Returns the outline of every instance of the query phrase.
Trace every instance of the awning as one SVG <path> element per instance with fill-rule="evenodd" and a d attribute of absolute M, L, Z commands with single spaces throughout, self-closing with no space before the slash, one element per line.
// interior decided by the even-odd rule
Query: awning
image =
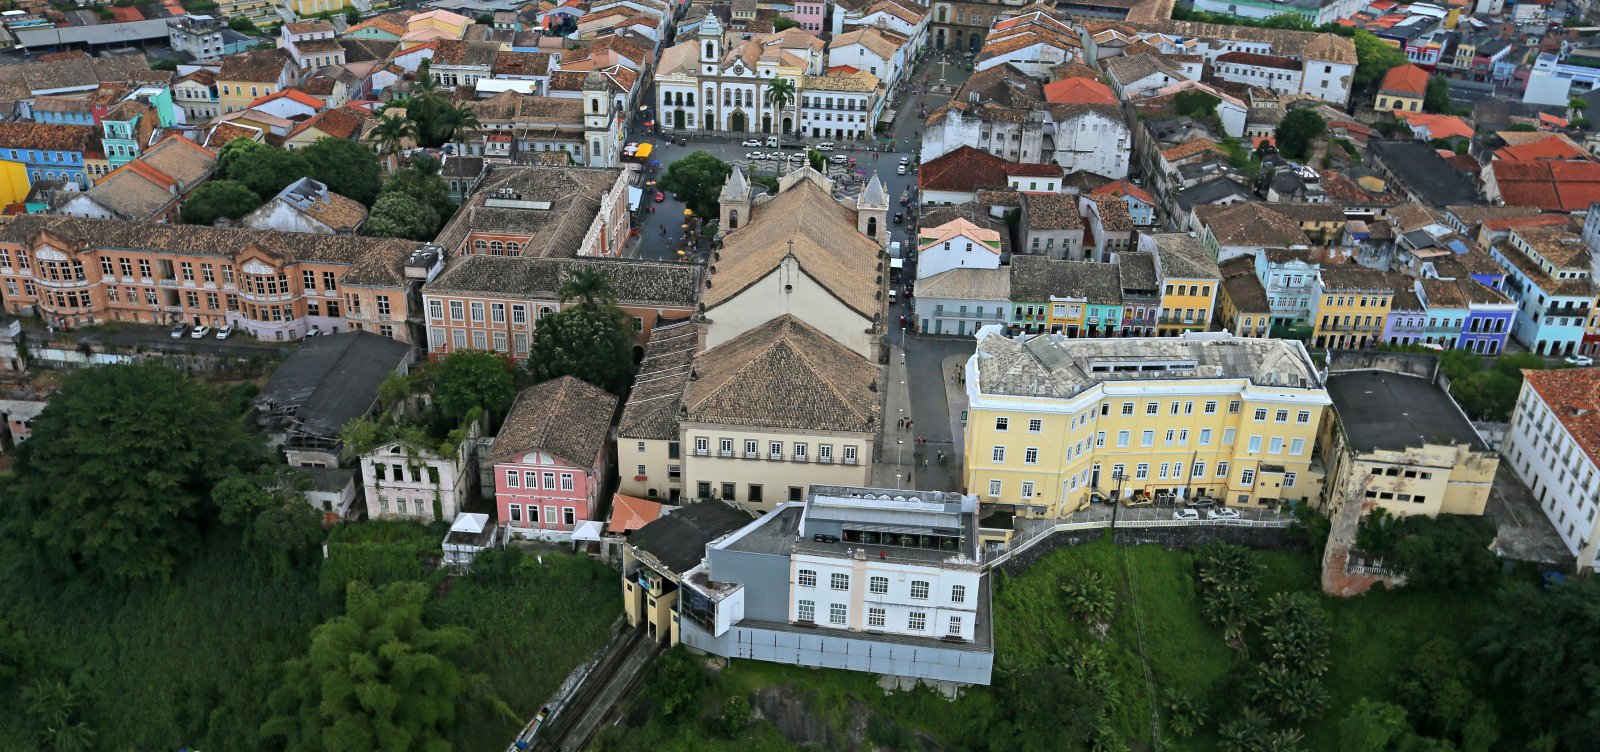
<path fill-rule="evenodd" d="M 891 122 L 894 118 L 896 113 L 895 109 L 886 108 L 881 115 L 878 122 Z"/>
<path fill-rule="evenodd" d="M 629 208 L 636 211 L 639 207 L 644 193 L 643 189 L 637 187 L 629 186 L 628 191 Z"/>
<path fill-rule="evenodd" d="M 903 268 L 904 264 L 904 259 L 898 258 L 894 258 L 890 260 L 890 265 L 892 269 L 899 269 Z"/>
<path fill-rule="evenodd" d="M 644 143 L 639 145 L 635 156 L 640 159 L 647 159 L 653 151 L 653 144 L 648 143 Z"/>
<path fill-rule="evenodd" d="M 573 541 L 600 541 L 603 527 L 603 523 L 599 521 L 590 520 L 581 523 L 575 527 L 573 534 Z"/>

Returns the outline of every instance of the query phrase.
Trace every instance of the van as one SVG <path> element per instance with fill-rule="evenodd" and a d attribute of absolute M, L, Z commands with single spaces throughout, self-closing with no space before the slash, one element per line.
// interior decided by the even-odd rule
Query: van
<path fill-rule="evenodd" d="M 903 246 L 901 241 L 892 241 L 888 250 L 890 257 L 896 259 L 901 258 L 901 255 Z"/>
<path fill-rule="evenodd" d="M 898 294 L 897 289 L 891 287 L 888 292 L 888 299 L 891 304 L 897 302 Z"/>
<path fill-rule="evenodd" d="M 832 151 L 835 147 L 835 142 L 822 142 L 817 144 L 817 148 L 820 150 Z"/>
<path fill-rule="evenodd" d="M 771 136 L 766 139 L 766 146 L 770 148 L 774 148 L 778 147 L 779 143 L 777 136 Z"/>

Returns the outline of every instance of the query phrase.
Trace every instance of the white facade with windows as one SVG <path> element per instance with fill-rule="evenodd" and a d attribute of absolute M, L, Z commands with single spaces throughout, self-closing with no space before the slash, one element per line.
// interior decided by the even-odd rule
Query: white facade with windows
<path fill-rule="evenodd" d="M 798 98 L 801 80 L 810 62 L 783 49 L 763 49 L 756 40 L 744 40 L 728 45 L 716 16 L 710 15 L 702 24 L 696 39 L 681 42 L 664 52 L 655 77 L 658 95 L 658 125 L 665 131 L 706 131 L 734 134 L 767 134 L 792 132 L 796 126 L 798 101 L 792 101 L 780 111 L 766 101 L 769 82 L 780 77 L 792 83 Z"/>
<path fill-rule="evenodd" d="M 1596 465 L 1596 447 L 1575 435 L 1573 430 L 1590 437 L 1600 417 L 1593 395 L 1600 384 L 1600 370 L 1589 368 L 1528 373 L 1500 451 L 1529 490 L 1577 562 L 1578 570 L 1598 569 L 1596 553 L 1600 545 L 1600 480 Z"/>
<path fill-rule="evenodd" d="M 482 426 L 474 423 L 452 457 L 441 456 L 434 447 L 418 447 L 406 442 L 388 442 L 362 454 L 359 461 L 360 467 L 361 496 L 367 505 L 367 516 L 371 519 L 410 519 L 424 522 L 453 521 L 464 503 L 470 500 L 477 489 L 478 461 L 476 449 Z"/>

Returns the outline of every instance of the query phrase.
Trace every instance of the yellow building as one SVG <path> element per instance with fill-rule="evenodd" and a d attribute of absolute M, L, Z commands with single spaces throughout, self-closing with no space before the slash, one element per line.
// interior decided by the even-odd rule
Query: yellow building
<path fill-rule="evenodd" d="M 1415 65 L 1407 64 L 1390 69 L 1384 77 L 1375 101 L 1375 109 L 1379 112 L 1401 111 L 1421 112 L 1430 75 L 1427 70 Z"/>
<path fill-rule="evenodd" d="M 1255 259 L 1251 256 L 1241 256 L 1222 263 L 1221 268 L 1223 279 L 1218 300 L 1218 321 L 1222 329 L 1236 336 L 1249 337 L 1266 337 L 1270 334 L 1271 316 L 1270 303 L 1260 279 L 1256 276 Z"/>
<path fill-rule="evenodd" d="M 1199 240 L 1184 233 L 1161 233 L 1154 236 L 1158 277 L 1162 284 L 1161 312 L 1157 329 L 1159 336 L 1170 336 L 1189 331 L 1205 331 L 1209 329 L 1221 278 L 1218 266 Z"/>
<path fill-rule="evenodd" d="M 1012 511 L 1022 516 L 1055 518 L 1073 513 L 1091 495 L 1212 496 L 1229 505 L 1258 506 L 1319 496 L 1322 473 L 1313 458 L 1316 437 L 1330 400 L 1305 349 L 1298 341 L 1234 338 L 1222 333 L 1180 335 L 1175 338 L 1074 339 L 1044 334 L 1022 342 L 989 332 L 965 367 L 969 415 L 965 437 L 965 487 L 993 511 Z"/>
<path fill-rule="evenodd" d="M 266 50 L 254 50 L 225 57 L 218 75 L 219 104 L 224 114 L 246 109 L 258 98 L 278 92 L 291 83 L 293 66 L 286 53 L 279 49 Z"/>
<path fill-rule="evenodd" d="M 1311 299 L 1311 316 L 1314 346 L 1319 349 L 1357 349 L 1381 342 L 1384 328 L 1397 285 L 1407 284 L 1398 275 L 1381 272 L 1352 264 L 1323 266 L 1318 275 Z"/>
<path fill-rule="evenodd" d="M 658 642 L 678 644 L 679 636 L 675 608 L 683 576 L 702 562 L 706 544 L 743 527 L 754 519 L 750 514 L 717 500 L 679 507 L 630 533 L 623 551 L 623 588 L 625 615 L 630 626 L 644 629 L 647 636 Z"/>
<path fill-rule="evenodd" d="M 354 6 L 351 0 L 289 0 L 288 7 L 298 18 L 304 18 L 326 12 L 341 12 L 345 9 Z"/>

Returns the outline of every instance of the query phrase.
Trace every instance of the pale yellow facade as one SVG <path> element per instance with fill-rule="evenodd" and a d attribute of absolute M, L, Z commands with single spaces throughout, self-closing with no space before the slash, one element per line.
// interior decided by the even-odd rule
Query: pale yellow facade
<path fill-rule="evenodd" d="M 1324 441 L 1332 441 L 1337 449 L 1331 462 L 1328 494 L 1318 503 L 1330 516 L 1346 502 L 1360 501 L 1364 513 L 1380 507 L 1395 516 L 1453 514 L 1477 516 L 1483 515 L 1500 457 L 1493 452 L 1475 449 L 1465 444 L 1425 444 L 1400 450 L 1379 449 L 1358 454 L 1352 451 L 1336 425 L 1329 425 Z"/>
<path fill-rule="evenodd" d="M 625 613 L 629 626 L 644 629 L 647 635 L 656 641 L 678 644 L 677 621 L 672 617 L 679 591 L 677 582 L 661 574 L 658 562 L 641 560 L 631 547 L 624 547 L 623 572 L 628 573 L 623 576 Z"/>
<path fill-rule="evenodd" d="M 1321 492 L 1322 474 L 1314 446 L 1330 401 L 1325 389 L 1313 381 L 1300 388 L 1262 384 L 1246 377 L 1153 379 L 1145 377 L 1123 380 L 1112 374 L 1069 397 L 1020 396 L 1001 392 L 984 393 L 975 359 L 967 364 L 969 415 L 965 438 L 965 488 L 987 504 L 1013 504 L 1019 515 L 1053 518 L 1069 515 L 1096 492 L 1108 497 L 1120 490 L 1121 496 L 1170 494 L 1186 498 L 1207 494 L 1229 505 L 1251 506 L 1313 498 Z M 1136 358 L 1140 340 L 1127 340 L 1129 358 Z"/>
<path fill-rule="evenodd" d="M 618 437 L 617 456 L 620 492 L 626 495 L 675 503 L 680 500 L 682 488 L 682 458 L 678 440 L 631 439 Z"/>
<path fill-rule="evenodd" d="M 806 431 L 775 431 L 748 427 L 684 424 L 682 494 L 690 499 L 721 499 L 755 512 L 768 512 L 784 502 L 805 500 L 811 484 L 842 486 L 870 486 L 870 469 L 873 435 L 866 433 Z"/>

